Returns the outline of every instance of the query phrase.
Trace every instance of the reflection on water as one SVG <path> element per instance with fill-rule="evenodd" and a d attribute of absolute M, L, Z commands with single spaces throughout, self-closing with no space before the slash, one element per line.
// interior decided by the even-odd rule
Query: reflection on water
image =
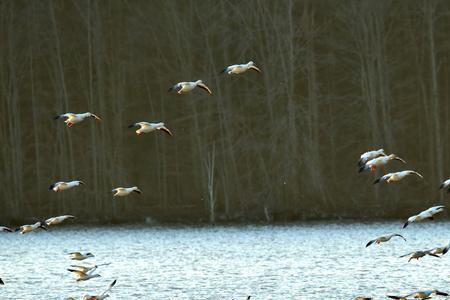
<path fill-rule="evenodd" d="M 0 274 L 6 285 L 0 288 L 0 299 L 63 299 L 68 296 L 79 297 L 86 293 L 94 294 L 102 291 L 114 279 L 119 279 L 109 299 L 202 299 L 245 299 L 245 295 L 252 295 L 256 299 L 350 299 L 357 295 L 375 296 L 381 298 L 388 293 L 404 293 L 418 289 L 435 288 L 448 292 L 450 288 L 450 254 L 441 258 L 428 257 L 408 263 L 406 259 L 397 257 L 414 250 L 430 248 L 448 243 L 450 239 L 450 224 L 441 222 L 414 224 L 402 231 L 401 222 L 391 223 L 351 224 L 320 223 L 282 226 L 174 227 L 147 227 L 131 226 L 109 227 L 55 227 L 47 232 L 32 233 L 27 235 L 0 234 Z M 113 264 L 98 268 L 102 277 L 77 283 L 66 269 L 73 263 L 66 253 L 73 251 L 91 251 L 95 256 L 90 262 Z M 381 234 L 398 231 L 408 240 L 394 239 L 379 246 L 364 247 L 367 241 Z"/>

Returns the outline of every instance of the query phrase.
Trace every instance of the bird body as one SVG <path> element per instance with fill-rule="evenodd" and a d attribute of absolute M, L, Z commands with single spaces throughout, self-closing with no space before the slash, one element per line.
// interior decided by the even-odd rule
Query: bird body
<path fill-rule="evenodd" d="M 374 181 L 374 184 L 382 182 L 391 183 L 397 182 L 401 180 L 410 175 L 415 175 L 422 179 L 423 179 L 423 176 L 417 172 L 412 170 L 407 170 L 398 172 L 390 173 L 389 173 L 379 178 Z"/>
<path fill-rule="evenodd" d="M 114 197 L 121 196 L 126 196 L 133 192 L 140 194 L 142 193 L 140 189 L 138 187 L 134 186 L 134 187 L 127 188 L 119 187 L 112 190 L 112 192 L 115 194 L 113 195 Z"/>
<path fill-rule="evenodd" d="M 445 209 L 445 206 L 435 206 L 421 212 L 417 215 L 412 216 L 408 218 L 407 222 L 404 223 L 403 228 L 406 228 L 410 223 L 423 221 L 424 220 L 434 220 L 434 215 L 435 215 L 441 212 Z"/>
<path fill-rule="evenodd" d="M 202 80 L 196 80 L 198 81 L 188 82 L 180 82 L 171 87 L 168 91 L 175 91 L 179 94 L 187 93 L 191 91 L 195 88 L 198 87 L 204 90 L 210 94 L 211 95 L 212 93 L 210 89 L 204 84 Z"/>
<path fill-rule="evenodd" d="M 36 230 L 40 228 L 40 229 L 47 230 L 43 225 L 42 222 L 36 222 L 35 224 L 29 225 L 23 225 L 19 227 L 16 231 L 21 231 L 18 233 L 23 234 L 29 233 Z"/>
<path fill-rule="evenodd" d="M 359 172 L 370 171 L 370 172 L 374 172 L 377 168 L 385 165 L 391 161 L 396 160 L 406 163 L 404 160 L 394 154 L 391 154 L 387 156 L 382 156 L 374 158 L 368 161 L 363 165 L 360 166 Z"/>
<path fill-rule="evenodd" d="M 386 242 L 390 240 L 391 238 L 396 237 L 400 237 L 404 240 L 406 241 L 406 240 L 402 235 L 394 233 L 390 234 L 383 235 L 372 240 L 367 243 L 366 246 L 367 247 L 374 243 L 379 244 L 383 243 L 381 242 Z"/>
<path fill-rule="evenodd" d="M 70 189 L 74 187 L 76 187 L 80 185 L 83 185 L 84 183 L 83 181 L 75 180 L 76 181 L 64 182 L 58 182 L 54 183 L 49 186 L 49 190 L 53 190 L 54 192 L 58 192 Z"/>
<path fill-rule="evenodd" d="M 61 216 L 53 217 L 46 220 L 45 223 L 47 226 L 60 224 L 61 223 L 66 220 L 71 218 L 75 218 L 75 216 L 71 215 L 63 215 Z"/>
<path fill-rule="evenodd" d="M 156 123 L 142 122 L 138 122 L 128 126 L 128 128 L 139 127 L 136 131 L 136 134 L 139 135 L 146 133 L 152 132 L 157 130 L 161 130 L 171 136 L 173 136 L 173 135 L 169 129 L 167 128 L 163 122 Z"/>
<path fill-rule="evenodd" d="M 249 70 L 253 70 L 259 73 L 261 73 L 261 70 L 257 67 L 255 65 L 253 61 L 251 61 L 245 64 L 239 64 L 228 66 L 227 68 L 223 69 L 221 73 L 234 74 L 240 74 L 245 72 Z"/>
<path fill-rule="evenodd" d="M 71 252 L 70 254 L 69 252 L 70 258 L 70 259 L 75 260 L 84 260 L 91 257 L 93 257 L 95 256 L 91 253 L 90 252 L 83 254 L 79 252 Z"/>
<path fill-rule="evenodd" d="M 94 114 L 90 112 L 85 112 L 87 113 L 78 113 L 80 114 L 72 113 L 67 113 L 59 115 L 54 118 L 56 120 L 61 119 L 65 119 L 64 121 L 68 127 L 72 127 L 73 125 L 81 122 L 85 119 L 91 117 L 95 118 L 97 121 L 101 121 L 101 118 Z"/>
<path fill-rule="evenodd" d="M 83 272 L 79 270 L 71 269 L 66 269 L 69 271 L 73 273 L 76 279 L 76 281 L 86 281 L 93 278 L 100 277 L 102 276 L 99 274 L 93 274 L 93 270 L 89 272 Z"/>

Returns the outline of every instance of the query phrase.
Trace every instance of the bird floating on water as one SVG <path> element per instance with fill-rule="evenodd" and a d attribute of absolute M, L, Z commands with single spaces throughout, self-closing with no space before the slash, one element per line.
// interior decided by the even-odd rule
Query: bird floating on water
<path fill-rule="evenodd" d="M 186 93 L 191 91 L 195 88 L 198 87 L 204 90 L 210 94 L 211 95 L 212 93 L 210 89 L 204 84 L 202 80 L 196 80 L 198 81 L 190 82 L 180 82 L 171 87 L 168 91 L 171 92 L 171 91 L 175 91 L 179 94 L 181 94 Z"/>
<path fill-rule="evenodd" d="M 401 180 L 410 175 L 415 175 L 422 179 L 423 179 L 423 176 L 417 172 L 412 170 L 407 170 L 398 172 L 390 173 L 389 173 L 377 179 L 372 183 L 375 184 L 382 182 L 390 183 L 397 182 Z"/>
<path fill-rule="evenodd" d="M 388 298 L 401 300 L 405 300 L 410 297 L 417 299 L 430 299 L 430 296 L 435 295 L 447 296 L 450 295 L 444 292 L 441 292 L 435 289 L 433 290 L 429 290 L 413 292 L 413 293 L 403 296 L 394 296 L 388 295 Z"/>
<path fill-rule="evenodd" d="M 441 257 L 437 255 L 432 253 L 431 252 L 430 250 L 426 250 L 424 251 L 416 251 L 403 255 L 400 256 L 400 258 L 406 257 L 408 256 L 410 257 L 408 261 L 409 262 L 413 259 L 419 260 L 419 258 L 421 258 L 427 255 L 440 258 Z"/>
<path fill-rule="evenodd" d="M 110 296 L 109 295 L 108 292 L 113 288 L 116 283 L 117 280 L 114 280 L 108 287 L 104 292 L 97 296 L 93 296 L 87 295 L 83 296 L 82 300 L 103 300 Z"/>
<path fill-rule="evenodd" d="M 439 188 L 440 189 L 446 189 L 448 194 L 449 192 L 450 194 L 450 179 L 448 179 L 443 182 L 441 184 Z"/>
<path fill-rule="evenodd" d="M 45 223 L 47 226 L 60 224 L 61 223 L 68 219 L 75 218 L 75 216 L 71 215 L 63 215 L 61 216 L 53 217 L 46 220 Z"/>
<path fill-rule="evenodd" d="M 68 127 L 72 127 L 73 125 L 81 122 L 85 119 L 91 117 L 95 118 L 97 121 L 101 121 L 101 118 L 94 114 L 90 112 L 85 112 L 87 113 L 81 113 L 77 114 L 73 113 L 67 113 L 59 115 L 53 118 L 56 120 L 61 119 L 65 119 L 64 121 Z"/>
<path fill-rule="evenodd" d="M 373 244 L 373 243 L 377 244 L 381 244 L 382 242 L 386 242 L 390 240 L 391 238 L 396 237 L 401 237 L 405 242 L 406 240 L 402 235 L 394 233 L 391 234 L 388 234 L 377 237 L 377 238 L 370 241 L 366 244 L 366 248 L 367 247 Z"/>
<path fill-rule="evenodd" d="M 84 182 L 79 180 L 74 180 L 76 181 L 64 182 L 58 182 L 54 183 L 49 186 L 49 190 L 53 190 L 54 192 L 58 192 L 70 189 L 74 187 L 75 187 L 86 184 Z"/>
<path fill-rule="evenodd" d="M 16 229 L 16 231 L 21 231 L 18 233 L 22 234 L 25 234 L 36 230 L 39 229 L 47 230 L 43 224 L 41 223 L 43 222 L 36 222 L 35 224 L 29 225 L 23 225 Z"/>
<path fill-rule="evenodd" d="M 362 154 L 359 159 L 358 164 L 359 167 L 363 166 L 369 161 L 375 158 L 382 156 L 386 156 L 384 149 L 380 149 L 378 150 L 374 150 L 368 151 Z"/>
<path fill-rule="evenodd" d="M 146 133 L 152 132 L 157 130 L 161 130 L 171 136 L 173 136 L 172 132 L 166 127 L 165 128 L 165 123 L 162 122 L 156 123 L 142 122 L 138 122 L 128 126 L 128 128 L 138 127 L 140 128 L 136 130 L 136 134 L 139 135 Z"/>
<path fill-rule="evenodd" d="M 84 260 L 91 257 L 95 257 L 94 256 L 92 253 L 88 252 L 84 254 L 83 254 L 79 252 L 71 252 L 70 254 L 69 252 L 70 258 L 70 259 L 75 260 L 80 260 L 78 261 Z"/>
<path fill-rule="evenodd" d="M 445 209 L 445 206 L 435 206 L 421 212 L 417 215 L 412 216 L 408 218 L 407 222 L 404 223 L 403 228 L 406 228 L 410 223 L 423 221 L 424 220 L 434 220 L 434 215 L 435 215 L 441 212 Z"/>
<path fill-rule="evenodd" d="M 253 70 L 259 73 L 261 73 L 261 70 L 257 67 L 255 65 L 253 61 L 251 61 L 245 64 L 237 64 L 229 66 L 222 70 L 221 73 L 232 74 L 240 74 L 245 72 L 249 70 Z"/>
<path fill-rule="evenodd" d="M 0 226 L 0 232 L 12 232 L 15 230 L 12 230 L 12 229 L 8 227 Z"/>
<path fill-rule="evenodd" d="M 361 172 L 368 171 L 373 172 L 379 167 L 385 165 L 391 161 L 391 160 L 395 160 L 400 161 L 404 163 L 406 163 L 407 162 L 394 154 L 391 154 L 387 156 L 381 156 L 370 160 L 365 163 L 365 164 L 360 166 L 359 172 Z"/>
<path fill-rule="evenodd" d="M 127 188 L 119 187 L 112 190 L 113 194 L 114 193 L 113 197 L 127 196 L 128 195 L 133 192 L 138 193 L 136 194 L 140 194 L 142 193 L 140 189 L 138 187 L 134 186 L 134 187 Z"/>

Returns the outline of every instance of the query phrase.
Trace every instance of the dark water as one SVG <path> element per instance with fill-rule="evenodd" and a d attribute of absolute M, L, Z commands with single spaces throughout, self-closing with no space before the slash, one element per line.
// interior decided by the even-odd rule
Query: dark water
<path fill-rule="evenodd" d="M 187 227 L 139 227 L 135 226 L 86 228 L 82 227 L 55 227 L 48 232 L 31 233 L 27 235 L 0 234 L 0 275 L 6 283 L 0 289 L 0 299 L 63 299 L 70 296 L 80 298 L 86 293 L 99 294 L 114 278 L 118 283 L 111 293 L 111 299 L 245 299 L 246 295 L 252 295 L 254 299 L 351 299 L 358 295 L 372 296 L 376 299 L 383 299 L 387 293 L 406 293 L 417 289 L 434 288 L 450 291 L 450 255 L 440 258 L 428 257 L 408 263 L 406 258 L 397 258 L 402 254 L 445 244 L 450 241 L 450 222 L 414 224 L 402 231 L 400 222 L 390 223 L 356 224 L 340 224 L 320 223 L 307 225 L 275 226 Z M 67 269 L 72 262 L 66 253 L 72 251 L 90 251 L 96 256 L 86 261 L 98 263 L 112 262 L 111 265 L 100 267 L 98 271 L 103 277 L 77 283 Z M 408 240 L 394 239 L 380 246 L 364 247 L 367 241 L 379 235 L 391 232 L 400 232 Z"/>

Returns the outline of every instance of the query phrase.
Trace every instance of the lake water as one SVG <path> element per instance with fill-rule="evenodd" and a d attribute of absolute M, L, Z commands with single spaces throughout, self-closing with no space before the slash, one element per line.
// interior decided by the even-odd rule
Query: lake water
<path fill-rule="evenodd" d="M 0 287 L 0 299 L 63 299 L 70 296 L 79 298 L 86 293 L 97 294 L 104 290 L 114 278 L 117 282 L 108 299 L 244 299 L 251 294 L 253 299 L 352 299 L 358 295 L 372 296 L 376 299 L 385 299 L 386 294 L 406 293 L 419 289 L 435 288 L 450 292 L 450 253 L 441 258 L 427 257 L 408 263 L 408 258 L 397 258 L 401 254 L 442 245 L 450 242 L 450 223 L 441 222 L 414 224 L 402 230 L 400 221 L 389 223 L 354 224 L 318 223 L 278 226 L 154 227 L 132 226 L 88 227 L 53 227 L 47 232 L 42 231 L 25 235 L 11 234 L 0 234 L 0 276 L 6 283 Z M 107 266 L 99 267 L 98 272 L 102 277 L 76 283 L 71 273 L 66 270 L 74 261 L 69 261 L 67 253 L 73 251 L 90 251 L 96 256 L 85 261 L 103 263 L 112 262 Z M 375 245 L 365 248 L 367 241 L 381 234 L 397 231 L 406 237 L 407 242 L 395 238 L 381 246 Z"/>

